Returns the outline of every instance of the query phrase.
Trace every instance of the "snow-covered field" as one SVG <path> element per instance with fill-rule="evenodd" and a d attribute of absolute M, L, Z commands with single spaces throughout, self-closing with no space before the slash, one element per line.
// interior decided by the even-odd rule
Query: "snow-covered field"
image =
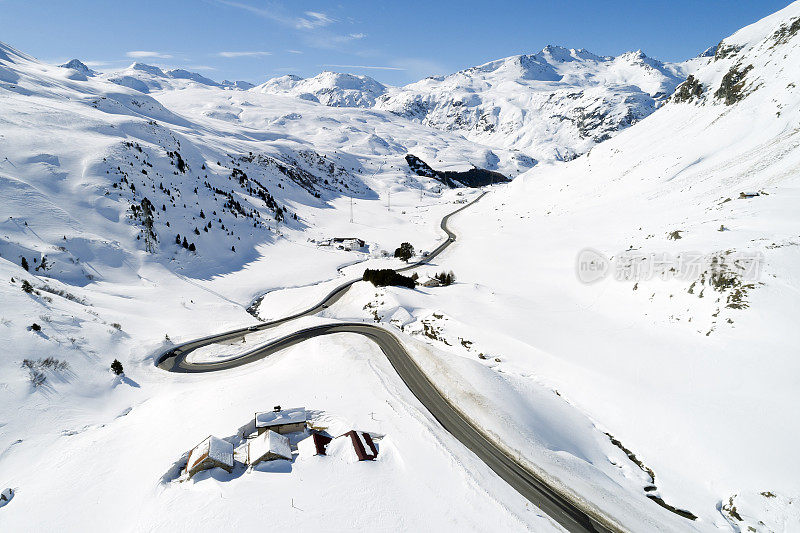
<path fill-rule="evenodd" d="M 558 90 L 621 100 L 601 113 L 609 141 L 573 136 L 565 129 L 542 138 L 533 113 L 515 137 L 448 126 L 450 102 L 431 115 L 404 117 L 388 104 L 418 97 L 359 77 L 276 81 L 254 88 L 140 66 L 105 74 L 44 64 L 0 42 L 0 495 L 0 531 L 241 529 L 420 530 L 559 530 L 558 526 L 504 482 L 440 426 L 407 389 L 378 349 L 358 335 L 339 334 L 315 339 L 238 369 L 204 374 L 170 374 L 154 366 L 154 358 L 176 343 L 258 323 L 247 308 L 260 297 L 257 316 L 268 321 L 306 309 L 366 268 L 396 268 L 403 263 L 385 255 L 407 240 L 421 253 L 442 244 L 440 219 L 479 193 L 412 174 L 403 158 L 410 151 L 438 169 L 494 168 L 516 178 L 450 220 L 459 240 L 419 272 L 420 280 L 451 269 L 458 280 L 448 287 L 378 288 L 361 281 L 321 314 L 248 335 L 245 342 L 207 346 L 191 354 L 194 362 L 225 359 L 308 325 L 339 320 L 377 322 L 397 335 L 438 389 L 500 446 L 559 489 L 632 531 L 792 531 L 800 528 L 797 443 L 800 427 L 791 409 L 800 401 L 797 318 L 800 308 L 800 93 L 800 2 L 725 39 L 712 55 L 669 66 L 635 54 L 610 59 L 553 47 L 532 56 L 517 56 L 420 84 L 432 95 L 471 90 L 503 110 L 536 108 L 543 85 L 561 83 Z M 334 433 L 356 429 L 380 435 L 378 461 L 358 463 L 299 455 L 242 473 L 214 471 L 184 482 L 164 480 L 186 452 L 207 436 L 232 437 L 258 410 L 303 405 Z M 318 244 L 333 237 L 356 237 L 367 243 L 359 253 Z M 508 105 L 509 85 L 516 75 L 529 95 Z M 539 164 L 519 155 L 518 142 L 533 148 Z M 690 72 L 691 76 L 663 106 L 663 96 Z M 124 377 L 108 371 L 115 358 L 124 365 Z M 567 163 L 555 153 L 584 155 Z M 351 92 L 324 92 L 331 84 Z M 556 95 L 554 109 L 568 104 Z"/>

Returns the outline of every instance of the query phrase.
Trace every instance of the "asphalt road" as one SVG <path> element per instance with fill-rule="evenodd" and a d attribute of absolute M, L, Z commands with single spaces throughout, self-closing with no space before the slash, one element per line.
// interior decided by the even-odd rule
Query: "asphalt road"
<path fill-rule="evenodd" d="M 231 359 L 216 362 L 192 363 L 186 361 L 186 354 L 202 346 L 239 338 L 254 330 L 243 328 L 184 343 L 162 354 L 156 361 L 158 367 L 171 372 L 192 373 L 220 371 L 248 364 L 309 339 L 323 335 L 342 333 L 352 333 L 364 336 L 377 344 L 409 389 L 442 426 L 523 496 L 569 531 L 611 531 L 617 529 L 601 516 L 591 516 L 569 499 L 552 488 L 520 464 L 510 455 L 491 442 L 482 431 L 466 419 L 438 390 L 413 360 L 401 343 L 392 333 L 378 326 L 364 323 L 332 323 L 306 328 L 272 341 Z M 338 300 L 357 280 L 352 280 L 331 291 L 321 302 L 306 310 L 281 319 L 259 325 L 256 329 L 266 329 L 298 318 L 316 313 Z M 429 262 L 455 241 L 456 235 L 446 226 L 449 218 L 481 199 L 487 193 L 483 193 L 479 198 L 442 218 L 441 227 L 448 235 L 448 239 L 423 259 L 400 270 L 409 270 Z"/>

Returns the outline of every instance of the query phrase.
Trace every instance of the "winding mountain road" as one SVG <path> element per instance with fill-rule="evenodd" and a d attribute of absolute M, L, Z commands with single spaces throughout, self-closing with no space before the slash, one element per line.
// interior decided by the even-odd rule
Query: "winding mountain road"
<path fill-rule="evenodd" d="M 373 324 L 339 322 L 308 327 L 274 340 L 238 356 L 226 360 L 211 362 L 188 362 L 186 356 L 192 351 L 206 345 L 238 339 L 252 332 L 277 326 L 303 316 L 313 315 L 337 301 L 352 285 L 361 280 L 357 279 L 344 283 L 333 290 L 318 303 L 308 309 L 287 317 L 262 324 L 253 329 L 243 328 L 202 338 L 179 345 L 162 354 L 156 361 L 158 367 L 171 372 L 190 373 L 213 372 L 245 365 L 312 338 L 324 335 L 343 333 L 360 334 L 378 345 L 400 377 L 416 397 L 442 426 L 523 496 L 569 531 L 612 531 L 617 529 L 607 518 L 581 509 L 581 505 L 557 491 L 519 463 L 512 455 L 497 446 L 442 395 L 405 349 L 397 337 L 387 330 Z M 449 238 L 423 259 L 399 270 L 406 271 L 428 263 L 456 240 L 456 236 L 446 225 L 451 217 L 483 198 L 485 191 L 476 199 L 444 217 L 440 223 Z"/>

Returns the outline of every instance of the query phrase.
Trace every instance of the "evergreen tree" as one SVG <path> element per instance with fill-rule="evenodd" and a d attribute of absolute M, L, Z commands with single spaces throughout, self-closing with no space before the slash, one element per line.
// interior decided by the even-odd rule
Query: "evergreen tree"
<path fill-rule="evenodd" d="M 21 260 L 21 266 L 27 271 L 29 271 L 29 266 L 27 261 L 25 257 L 22 257 Z"/>
<path fill-rule="evenodd" d="M 396 249 L 394 253 L 394 257 L 400 258 L 402 260 L 407 262 L 414 254 L 414 249 L 412 245 L 408 242 L 404 242 Z"/>
<path fill-rule="evenodd" d="M 124 370 L 123 371 L 123 366 L 116 358 L 112 363 L 110 367 L 113 372 L 117 375 L 119 375 L 123 374 Z"/>

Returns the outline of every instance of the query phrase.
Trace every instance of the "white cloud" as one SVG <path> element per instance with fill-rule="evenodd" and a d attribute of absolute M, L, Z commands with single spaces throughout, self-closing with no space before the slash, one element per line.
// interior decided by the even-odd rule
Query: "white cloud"
<path fill-rule="evenodd" d="M 298 54 L 303 54 L 303 52 L 299 50 L 296 50 L 290 49 L 285 51 L 289 52 L 287 53 Z"/>
<path fill-rule="evenodd" d="M 336 21 L 324 13 L 321 12 L 305 11 L 305 18 L 303 17 L 297 18 L 295 26 L 299 29 L 313 29 L 329 25 Z"/>
<path fill-rule="evenodd" d="M 125 54 L 131 58 L 152 58 L 165 59 L 172 58 L 172 55 L 154 51 L 143 51 L 130 51 Z"/>
<path fill-rule="evenodd" d="M 217 56 L 227 58 L 254 57 L 267 56 L 271 55 L 271 52 L 265 51 L 224 51 L 217 54 Z"/>
<path fill-rule="evenodd" d="M 361 69 L 382 70 L 403 71 L 407 68 L 388 66 L 378 66 L 356 65 L 334 64 L 323 64 L 322 67 L 346 68 L 351 69 Z"/>

